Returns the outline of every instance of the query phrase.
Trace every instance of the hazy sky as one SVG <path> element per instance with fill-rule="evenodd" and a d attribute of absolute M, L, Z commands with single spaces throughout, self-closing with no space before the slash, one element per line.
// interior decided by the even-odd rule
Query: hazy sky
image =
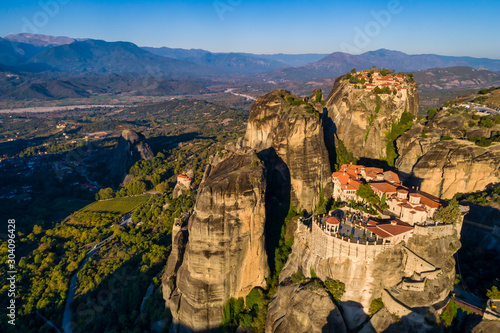
<path fill-rule="evenodd" d="M 112 0 L 108 1 L 58 0 L 22 1 L 0 0 L 0 36 L 23 32 L 101 39 L 109 41 L 129 41 L 142 46 L 163 46 L 183 48 L 200 48 L 216 52 L 287 53 L 331 53 L 337 51 L 360 53 L 381 48 L 396 50 L 411 54 L 432 53 L 446 55 L 485 57 L 500 59 L 500 0 L 465 1 L 461 0 L 427 0 L 305 1 L 260 1 L 240 0 L 194 1 Z"/>

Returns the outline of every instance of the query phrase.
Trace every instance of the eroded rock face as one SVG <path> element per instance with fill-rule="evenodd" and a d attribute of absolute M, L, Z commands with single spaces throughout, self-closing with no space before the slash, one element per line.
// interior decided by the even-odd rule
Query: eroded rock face
<path fill-rule="evenodd" d="M 114 150 L 107 165 L 110 171 L 109 176 L 111 178 L 116 178 L 121 182 L 125 177 L 130 167 L 137 161 L 141 159 L 148 160 L 152 159 L 154 155 L 150 147 L 147 143 L 145 137 L 141 134 L 131 130 L 123 130 L 121 136 L 118 140 L 118 145 Z"/>
<path fill-rule="evenodd" d="M 123 130 L 121 138 L 122 138 L 129 143 L 130 146 L 139 154 L 141 158 L 145 160 L 149 160 L 153 158 L 154 154 L 149 146 L 146 142 L 145 137 L 141 134 L 131 130 Z"/>
<path fill-rule="evenodd" d="M 497 134 L 497 127 L 491 128 L 474 127 L 464 131 L 463 117 L 457 116 L 445 117 L 445 111 L 441 111 L 434 119 L 425 124 L 418 124 L 398 138 L 396 144 L 400 155 L 396 161 L 396 166 L 399 170 L 402 178 L 412 185 L 417 186 L 423 191 L 442 198 L 450 199 L 457 193 L 467 193 L 485 190 L 490 185 L 500 183 L 500 144 L 494 143 L 488 147 L 481 147 L 468 140 L 469 137 L 484 137 L 488 138 Z M 441 140 L 442 137 L 448 137 L 452 140 Z"/>
<path fill-rule="evenodd" d="M 325 332 L 330 333 L 342 333 L 347 331 L 342 315 L 325 289 L 314 282 L 311 282 L 305 285 L 283 285 L 279 286 L 276 295 L 269 305 L 265 333 L 272 333 L 306 332 L 315 333 Z"/>
<path fill-rule="evenodd" d="M 457 193 L 465 193 L 485 190 L 490 185 L 500 183 L 500 149 L 489 149 L 476 146 L 472 143 L 468 143 L 463 141 L 455 140 L 453 141 L 443 141 L 436 144 L 414 165 L 412 172 L 413 182 L 418 185 L 424 191 L 439 197 L 447 199 L 451 198 Z"/>
<path fill-rule="evenodd" d="M 347 150 L 357 158 L 381 159 L 386 157 L 386 146 L 387 140 L 385 134 L 390 131 L 393 123 L 399 121 L 404 111 L 416 115 L 418 111 L 418 92 L 416 83 L 408 77 L 404 78 L 405 89 L 397 90 L 397 94 L 374 94 L 372 90 L 362 89 L 362 84 L 354 85 L 343 77 L 337 79 L 330 94 L 327 99 L 326 104 L 328 115 L 335 125 L 337 138 L 342 140 Z M 361 71 L 360 75 L 367 75 Z"/>
<path fill-rule="evenodd" d="M 166 304 L 171 310 L 174 319 L 171 332 L 205 331 L 218 327 L 222 319 L 222 306 L 229 297 L 244 297 L 256 286 L 265 287 L 265 277 L 268 272 L 267 257 L 264 244 L 265 210 L 265 196 L 266 186 L 263 167 L 255 154 L 250 150 L 230 152 L 222 161 L 217 160 L 208 166 L 198 192 L 195 208 L 188 222 L 187 235 L 181 233 L 173 240 L 178 251 L 173 251 L 163 281 Z M 182 240 L 187 236 L 188 240 L 183 252 Z M 180 267 L 175 272 L 175 265 Z M 179 266 L 179 258 L 182 262 Z"/>
<path fill-rule="evenodd" d="M 328 193 L 331 188 L 329 156 L 325 146 L 322 121 L 319 113 L 307 104 L 295 105 L 300 103 L 301 99 L 285 90 L 278 90 L 258 98 L 253 106 L 249 117 L 244 144 L 260 153 L 271 148 L 286 165 L 289 171 L 291 187 L 291 201 L 295 208 L 300 208 L 312 211 L 319 198 L 321 187 Z M 290 103 L 291 99 L 295 101 Z"/>

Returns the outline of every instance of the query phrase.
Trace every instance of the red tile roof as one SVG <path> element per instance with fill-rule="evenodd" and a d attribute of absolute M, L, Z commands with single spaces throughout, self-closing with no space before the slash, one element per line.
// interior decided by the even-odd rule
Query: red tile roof
<path fill-rule="evenodd" d="M 394 192 L 406 194 L 410 192 L 408 188 L 402 185 L 399 177 L 397 173 L 390 171 L 384 172 L 383 169 L 377 168 L 366 167 L 362 165 L 343 164 L 339 171 L 333 173 L 332 177 L 338 179 L 341 184 L 342 189 L 347 190 L 357 190 L 361 184 L 360 180 L 361 178 L 361 171 L 363 168 L 367 177 L 371 178 L 375 178 L 382 173 L 386 182 L 376 182 L 370 183 L 371 187 L 376 191 L 383 193 L 394 193 Z M 438 208 L 442 206 L 438 199 L 426 193 L 418 191 L 417 192 L 411 191 L 411 196 L 420 196 L 420 203 L 431 208 Z M 407 200 L 402 200 L 395 198 L 398 202 L 407 203 Z M 392 184 L 388 182 L 394 182 Z"/>
<path fill-rule="evenodd" d="M 432 200 L 424 195 L 421 195 L 421 197 L 420 202 L 425 205 L 431 208 L 438 208 L 442 206 L 441 204 L 437 202 Z"/>
<path fill-rule="evenodd" d="M 378 236 L 382 238 L 388 238 L 412 231 L 413 227 L 408 224 L 398 220 L 394 220 L 388 223 L 387 222 L 383 223 L 378 222 L 371 220 L 368 223 L 367 230 L 372 232 Z"/>
<path fill-rule="evenodd" d="M 340 220 L 338 218 L 334 217 L 330 217 L 326 218 L 325 222 L 329 224 L 340 224 Z"/>
<path fill-rule="evenodd" d="M 380 183 L 370 183 L 371 186 L 374 191 L 377 191 L 383 193 L 395 193 L 396 191 L 396 187 L 388 183 L 382 182 Z"/>
<path fill-rule="evenodd" d="M 361 184 L 361 182 L 351 179 L 350 180 L 347 184 L 343 184 L 342 187 L 347 190 L 358 190 Z"/>
<path fill-rule="evenodd" d="M 190 179 L 192 178 L 185 175 L 181 174 L 180 174 L 176 177 L 179 178 Z"/>
<path fill-rule="evenodd" d="M 391 237 L 391 235 L 384 231 L 380 229 L 375 226 L 367 226 L 366 229 L 370 231 L 376 235 L 382 238 L 387 238 Z"/>
<path fill-rule="evenodd" d="M 400 179 L 397 173 L 396 173 L 392 171 L 388 171 L 384 172 L 384 177 L 387 181 L 391 181 L 399 184 L 400 183 L 401 183 Z"/>

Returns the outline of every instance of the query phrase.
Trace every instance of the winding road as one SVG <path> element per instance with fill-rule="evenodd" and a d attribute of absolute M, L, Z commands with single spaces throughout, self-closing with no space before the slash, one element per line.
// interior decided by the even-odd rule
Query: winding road
<path fill-rule="evenodd" d="M 254 97 L 249 95 L 236 93 L 234 92 L 235 88 L 230 88 L 226 90 L 225 93 L 229 93 L 234 95 L 237 96 L 243 97 L 247 99 L 248 100 L 254 101 L 257 99 Z"/>
<path fill-rule="evenodd" d="M 62 327 L 64 333 L 72 333 L 71 323 L 72 317 L 72 313 L 70 307 L 70 305 L 74 299 L 77 287 L 78 281 L 77 275 L 84 266 L 97 250 L 105 243 L 113 238 L 114 238 L 114 234 L 95 245 L 92 249 L 87 255 L 82 263 L 78 269 L 74 274 L 71 279 L 69 291 L 65 306 L 65 309 L 63 317 Z M 121 226 L 127 225 L 132 223 L 131 217 L 132 213 L 129 213 L 124 216 L 119 224 Z"/>

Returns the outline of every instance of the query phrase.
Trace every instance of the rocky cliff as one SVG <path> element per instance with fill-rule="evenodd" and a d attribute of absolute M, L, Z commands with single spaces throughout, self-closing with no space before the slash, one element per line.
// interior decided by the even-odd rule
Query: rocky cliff
<path fill-rule="evenodd" d="M 423 228 L 416 231 L 406 244 L 402 243 L 388 247 L 374 256 L 364 254 L 360 256 L 343 250 L 341 255 L 324 258 L 317 255 L 313 247 L 321 245 L 309 241 L 307 235 L 307 228 L 301 227 L 297 228 L 291 255 L 280 275 L 280 281 L 284 281 L 299 269 L 307 276 L 312 268 L 323 281 L 328 277 L 345 283 L 345 291 L 340 303 L 344 320 L 349 329 L 360 329 L 365 325 L 382 325 L 375 323 L 366 323 L 368 310 L 373 299 L 382 297 L 388 311 L 398 317 L 417 316 L 410 321 L 411 325 L 421 325 L 428 309 L 446 299 L 453 286 L 455 271 L 453 255 L 460 246 L 455 226 L 434 229 Z M 404 281 L 420 281 L 420 290 L 410 290 Z M 363 251 L 376 251 L 370 246 L 363 246 Z"/>
<path fill-rule="evenodd" d="M 172 246 L 176 247 L 170 256 L 166 273 L 163 278 L 164 299 L 173 316 L 173 324 L 171 332 L 184 332 L 210 330 L 219 326 L 222 318 L 222 307 L 229 297 L 245 297 L 255 286 L 265 286 L 265 278 L 268 272 L 267 257 L 264 244 L 265 210 L 265 200 L 266 184 L 264 176 L 264 169 L 256 155 L 250 150 L 241 150 L 236 152 L 231 152 L 223 159 L 215 158 L 207 168 L 199 188 L 195 207 L 185 229 L 177 232 Z"/>
<path fill-rule="evenodd" d="M 269 305 L 267 322 L 265 332 L 271 333 L 307 332 L 314 333 L 343 333 L 347 331 L 344 321 L 340 312 L 328 293 L 317 281 L 312 281 L 306 284 L 288 285 L 279 285 L 276 295 Z"/>
<path fill-rule="evenodd" d="M 432 120 L 415 125 L 411 130 L 404 133 L 396 142 L 399 156 L 396 162 L 396 166 L 405 180 L 411 185 L 419 186 L 421 190 L 442 198 L 451 199 L 455 194 L 481 191 L 493 184 L 500 183 L 500 143 L 494 142 L 488 147 L 483 147 L 475 144 L 472 140 L 483 138 L 489 139 L 500 134 L 500 125 L 496 125 L 489 128 L 480 126 L 473 120 L 466 120 L 472 116 L 468 111 L 461 110 L 461 114 L 450 114 L 446 109 L 436 115 Z"/>
<path fill-rule="evenodd" d="M 343 142 L 347 150 L 357 158 L 382 159 L 386 157 L 386 149 L 387 139 L 385 134 L 391 131 L 391 126 L 400 119 L 404 111 L 416 115 L 418 111 L 418 94 L 417 85 L 411 77 L 388 74 L 387 76 L 382 76 L 378 70 L 369 70 L 340 77 L 336 80 L 332 90 L 326 102 L 329 117 L 334 124 L 336 137 Z"/>
<path fill-rule="evenodd" d="M 258 98 L 252 107 L 248 122 L 244 144 L 256 150 L 261 158 L 266 159 L 270 150 L 274 151 L 280 161 L 284 162 L 289 174 L 291 188 L 290 199 L 295 208 L 300 208 L 312 211 L 319 198 L 322 187 L 327 194 L 331 187 L 331 171 L 328 152 L 325 146 L 323 131 L 323 124 L 319 112 L 310 104 L 303 101 L 298 97 L 285 90 L 278 90 Z"/>
<path fill-rule="evenodd" d="M 130 167 L 137 161 L 141 159 L 148 160 L 154 157 L 152 150 L 146 141 L 145 137 L 141 134 L 131 130 L 123 130 L 122 134 L 118 140 L 118 144 L 111 155 L 108 163 L 108 167 L 110 171 L 109 177 L 118 179 L 122 181 L 126 175 Z"/>

